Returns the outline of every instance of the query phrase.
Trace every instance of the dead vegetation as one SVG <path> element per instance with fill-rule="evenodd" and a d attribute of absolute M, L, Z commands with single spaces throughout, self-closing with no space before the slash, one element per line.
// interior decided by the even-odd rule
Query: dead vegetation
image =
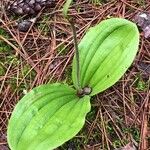
<path fill-rule="evenodd" d="M 58 81 L 72 83 L 70 79 L 71 73 L 70 68 L 74 52 L 72 32 L 68 23 L 64 18 L 61 11 L 64 1 L 60 0 L 57 2 L 56 7 L 47 9 L 42 13 L 40 13 L 37 21 L 27 33 L 19 32 L 16 26 L 16 23 L 21 17 L 8 13 L 5 7 L 8 1 L 0 0 L 0 42 L 3 44 L 0 44 L 0 150 L 4 150 L 7 149 L 6 133 L 8 119 L 17 101 L 29 90 L 41 84 L 56 82 Z M 57 149 L 79 150 L 83 149 L 88 150 L 112 150 L 127 145 L 130 141 L 138 144 L 137 149 L 142 150 L 146 150 L 150 149 L 150 93 L 149 89 L 150 79 L 150 40 L 144 38 L 141 32 L 141 40 L 138 54 L 132 66 L 120 81 L 111 88 L 95 97 L 92 100 L 92 110 L 87 117 L 86 124 L 80 133 L 73 139 L 60 148 Z M 134 16 L 140 11 L 150 11 L 150 4 L 149 0 L 112 0 L 108 2 L 102 2 L 98 4 L 94 1 L 82 0 L 84 1 L 77 0 L 70 9 L 70 14 L 75 19 L 78 39 L 80 41 L 84 34 L 88 29 L 90 27 L 104 19 L 111 17 L 121 17 L 133 20 Z"/>

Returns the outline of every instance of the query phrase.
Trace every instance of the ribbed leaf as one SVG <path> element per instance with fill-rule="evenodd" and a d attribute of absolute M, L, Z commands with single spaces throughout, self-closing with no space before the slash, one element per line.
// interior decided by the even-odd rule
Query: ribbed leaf
<path fill-rule="evenodd" d="M 86 115 L 90 109 L 90 98 L 87 96 L 81 99 L 76 96 L 76 91 L 71 88 L 65 85 L 61 84 L 51 84 L 47 85 L 43 85 L 35 88 L 22 98 L 15 108 L 10 119 L 8 127 L 8 142 L 11 150 L 42 150 L 40 149 L 49 150 L 54 149 L 70 139 L 78 133 L 84 124 Z"/>
<path fill-rule="evenodd" d="M 135 24 L 127 20 L 123 19 L 116 18 L 112 18 L 101 22 L 101 23 L 90 29 L 81 41 L 79 45 L 80 65 L 80 76 L 81 76 L 80 80 L 82 88 L 86 86 L 92 87 L 92 91 L 91 96 L 103 91 L 111 86 L 120 79 L 129 67 L 133 61 L 136 55 L 138 49 L 139 41 L 139 33 L 137 28 Z M 76 74 L 76 60 L 74 57 L 73 64 L 73 72 L 72 74 L 73 78 L 74 86 L 77 87 Z"/>

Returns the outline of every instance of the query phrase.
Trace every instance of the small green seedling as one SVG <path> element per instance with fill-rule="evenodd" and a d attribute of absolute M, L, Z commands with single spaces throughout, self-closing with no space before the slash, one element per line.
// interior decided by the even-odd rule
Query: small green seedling
<path fill-rule="evenodd" d="M 76 53 L 73 60 L 72 73 L 73 84 L 75 88 L 73 88 L 67 85 L 58 83 L 42 85 L 33 89 L 19 101 L 14 110 L 9 121 L 8 128 L 8 142 L 11 150 L 51 150 L 58 147 L 75 136 L 82 128 L 85 122 L 85 118 L 91 107 L 90 98 L 91 97 L 107 89 L 119 80 L 130 66 L 135 58 L 138 49 L 139 41 L 139 33 L 136 25 L 128 20 L 117 18 L 114 18 L 103 21 L 94 27 L 90 28 L 89 30 L 76 48 Z M 68 20 L 67 13 L 71 1 L 67 2 L 64 8 L 64 14 Z M 74 32 L 74 29 L 72 22 L 71 24 Z M 75 44 L 77 43 L 75 39 Z"/>

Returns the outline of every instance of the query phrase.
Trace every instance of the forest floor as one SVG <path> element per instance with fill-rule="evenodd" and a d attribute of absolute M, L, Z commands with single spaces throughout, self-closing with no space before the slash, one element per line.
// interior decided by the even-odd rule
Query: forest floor
<path fill-rule="evenodd" d="M 36 86 L 47 83 L 53 83 L 58 81 L 62 82 L 66 82 L 71 85 L 71 66 L 74 53 L 73 37 L 69 23 L 63 18 L 62 9 L 64 2 L 63 0 L 59 0 L 54 8 L 46 9 L 40 15 L 35 25 L 31 28 L 29 32 L 19 32 L 16 26 L 16 22 L 22 17 L 8 13 L 6 8 L 7 2 L 6 0 L 1 0 L 0 3 L 0 65 L 0 150 L 4 150 L 8 149 L 6 134 L 8 120 L 15 105 L 22 96 Z M 150 83 L 150 40 L 145 38 L 141 31 L 140 40 L 140 45 L 138 53 L 134 62 L 124 76 L 112 87 L 92 98 L 92 109 L 86 119 L 86 123 L 84 127 L 77 136 L 59 148 L 57 150 L 112 150 L 123 147 L 125 148 L 121 150 L 134 150 L 132 146 L 136 144 L 138 150 L 150 150 L 150 93 L 149 89 Z M 105 19 L 113 17 L 120 17 L 132 20 L 138 12 L 146 11 L 150 11 L 150 4 L 149 0 L 110 0 L 109 2 L 105 1 L 90 0 L 76 0 L 70 9 L 69 14 L 74 18 L 77 31 L 78 42 L 81 40 L 88 28 L 100 22 Z"/>

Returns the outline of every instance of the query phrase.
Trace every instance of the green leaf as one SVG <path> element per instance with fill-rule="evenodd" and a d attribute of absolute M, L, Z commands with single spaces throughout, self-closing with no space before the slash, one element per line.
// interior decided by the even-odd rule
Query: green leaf
<path fill-rule="evenodd" d="M 90 98 L 87 96 L 80 99 L 76 96 L 76 91 L 66 85 L 60 84 L 49 84 L 47 85 L 43 85 L 35 88 L 22 98 L 16 106 L 13 112 L 9 122 L 8 129 L 7 134 L 8 132 L 8 142 L 11 150 L 42 150 L 40 149 L 49 150 L 54 149 L 70 139 L 78 133 L 83 126 L 85 121 L 85 116 L 90 110 Z"/>
<path fill-rule="evenodd" d="M 80 65 L 80 81 L 82 89 L 86 86 L 92 87 L 92 91 L 91 96 L 96 94 L 105 90 L 111 86 L 119 80 L 131 65 L 136 55 L 138 49 L 139 41 L 139 32 L 136 25 L 133 23 L 127 20 L 119 18 L 114 18 L 103 21 L 99 24 L 89 30 L 81 41 L 79 45 Z M 77 87 L 76 74 L 77 69 L 76 68 L 76 60 L 74 56 L 73 65 L 73 70 L 72 74 L 74 86 Z"/>
<path fill-rule="evenodd" d="M 64 16 L 67 18 L 67 16 L 68 10 L 73 0 L 66 0 L 66 3 L 64 4 L 63 11 Z"/>

